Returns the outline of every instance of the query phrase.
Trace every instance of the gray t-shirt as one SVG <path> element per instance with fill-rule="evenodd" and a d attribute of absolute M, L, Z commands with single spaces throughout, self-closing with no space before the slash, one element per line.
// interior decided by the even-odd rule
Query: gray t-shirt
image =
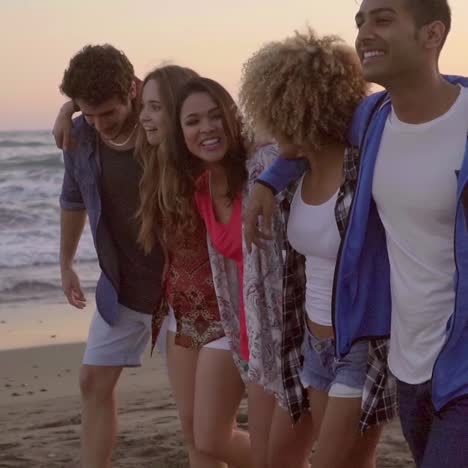
<path fill-rule="evenodd" d="M 151 253 L 147 256 L 137 242 L 139 224 L 135 217 L 140 202 L 139 185 L 142 174 L 141 165 L 135 160 L 132 150 L 126 151 L 117 151 L 100 142 L 99 149 L 102 170 L 100 184 L 102 207 L 102 219 L 109 231 L 117 252 L 120 279 L 119 294 L 119 303 L 134 310 L 149 314 L 153 312 L 160 299 L 161 293 L 161 282 L 164 263 L 164 256 L 160 245 L 156 244 Z"/>

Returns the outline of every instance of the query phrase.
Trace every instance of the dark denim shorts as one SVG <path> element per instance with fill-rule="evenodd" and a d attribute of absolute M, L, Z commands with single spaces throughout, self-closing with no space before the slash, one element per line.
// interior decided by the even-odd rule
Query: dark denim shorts
<path fill-rule="evenodd" d="M 303 346 L 304 362 L 299 376 L 304 387 L 311 387 L 317 390 L 326 392 L 330 397 L 353 398 L 361 398 L 366 378 L 369 347 L 368 341 L 357 342 L 353 345 L 349 353 L 341 359 L 335 359 L 335 346 L 333 338 L 319 339 L 313 336 L 306 324 L 306 329 Z"/>

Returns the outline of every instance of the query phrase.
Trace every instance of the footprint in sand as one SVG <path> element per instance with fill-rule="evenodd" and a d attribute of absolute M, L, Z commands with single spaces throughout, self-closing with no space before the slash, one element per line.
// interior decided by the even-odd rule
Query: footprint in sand
<path fill-rule="evenodd" d="M 0 443 L 0 448 L 1 450 L 5 450 L 19 447 L 21 445 L 18 443 Z"/>
<path fill-rule="evenodd" d="M 32 429 L 45 429 L 58 428 L 70 426 L 79 425 L 81 424 L 81 417 L 80 415 L 76 415 L 71 417 L 59 420 L 49 422 L 44 424 L 33 426 Z"/>

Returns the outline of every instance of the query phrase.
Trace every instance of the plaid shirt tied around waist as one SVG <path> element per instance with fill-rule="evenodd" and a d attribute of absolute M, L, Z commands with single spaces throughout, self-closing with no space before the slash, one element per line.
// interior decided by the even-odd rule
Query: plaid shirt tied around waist
<path fill-rule="evenodd" d="M 305 257 L 294 250 L 287 240 L 287 226 L 291 203 L 298 184 L 297 181 L 278 195 L 283 221 L 283 232 L 285 260 L 283 267 L 283 298 L 282 365 L 282 372 L 288 409 L 294 422 L 299 420 L 303 411 L 308 408 L 307 396 L 299 378 L 299 371 L 303 362 L 302 347 L 304 335 L 305 299 L 306 276 L 305 271 Z M 375 339 L 370 341 L 367 373 L 363 396 L 360 426 L 361 432 L 365 432 L 369 427 L 390 421 L 397 415 L 398 407 L 395 378 L 390 374 L 387 364 L 388 339 Z M 359 152 L 357 148 L 348 147 L 345 151 L 343 171 L 344 175 L 343 183 L 340 187 L 335 208 L 335 217 L 340 236 L 344 237 L 349 212 L 358 174 L 359 162 Z"/>

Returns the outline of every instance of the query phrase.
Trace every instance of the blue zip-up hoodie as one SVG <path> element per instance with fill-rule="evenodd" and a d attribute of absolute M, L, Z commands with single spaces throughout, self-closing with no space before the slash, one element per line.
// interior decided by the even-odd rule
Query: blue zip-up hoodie
<path fill-rule="evenodd" d="M 389 336 L 391 316 L 390 269 L 387 249 L 385 231 L 372 196 L 372 186 L 374 170 L 384 129 L 391 108 L 390 97 L 382 92 L 366 98 L 355 113 L 350 134 L 350 142 L 356 146 L 361 145 L 361 159 L 358 181 L 351 209 L 348 225 L 336 267 L 334 301 L 334 318 L 337 352 L 339 356 L 347 355 L 352 344 L 359 339 Z M 456 294 L 454 312 L 447 325 L 447 338 L 434 366 L 432 383 L 434 408 L 438 411 L 451 401 L 468 394 L 468 132 L 467 128 L 467 144 L 464 159 L 458 175 L 457 200 L 454 242 L 454 251 L 456 270 L 454 285 Z M 446 77 L 450 81 L 468 88 L 468 78 Z M 376 111 L 375 107 L 377 102 L 383 102 Z M 369 116 L 375 111 L 368 126 Z"/>

